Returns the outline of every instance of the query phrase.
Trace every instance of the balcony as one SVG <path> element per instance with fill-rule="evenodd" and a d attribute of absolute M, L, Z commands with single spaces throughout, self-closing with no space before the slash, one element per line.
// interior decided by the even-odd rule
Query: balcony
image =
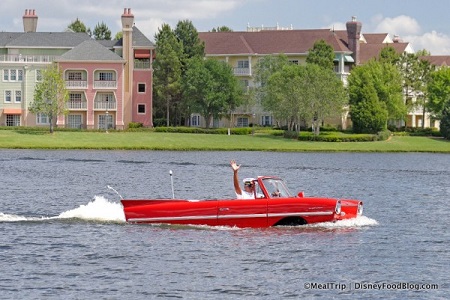
<path fill-rule="evenodd" d="M 251 73 L 250 68 L 233 68 L 234 75 L 239 76 L 251 76 Z"/>
<path fill-rule="evenodd" d="M 94 88 L 97 89 L 116 89 L 117 87 L 117 81 L 115 80 L 110 81 L 102 80 L 95 80 L 94 83 Z"/>
<path fill-rule="evenodd" d="M 150 61 L 139 61 L 135 60 L 134 63 L 134 69 L 149 69 L 151 68 L 151 64 Z"/>
<path fill-rule="evenodd" d="M 11 54 L 2 54 L 4 55 L 0 55 L 0 62 L 7 62 L 28 63 L 30 62 L 35 63 L 50 63 L 54 61 L 55 59 L 59 57 L 60 56 L 44 55 L 33 55 Z"/>
<path fill-rule="evenodd" d="M 97 110 L 116 110 L 116 101 L 95 101 L 94 104 L 94 109 Z"/>
<path fill-rule="evenodd" d="M 87 109 L 87 102 L 85 101 L 68 101 L 67 104 L 67 109 Z"/>
<path fill-rule="evenodd" d="M 81 80 L 67 80 L 69 81 L 65 81 L 67 90 L 68 89 L 86 89 L 87 87 L 87 81 Z"/>

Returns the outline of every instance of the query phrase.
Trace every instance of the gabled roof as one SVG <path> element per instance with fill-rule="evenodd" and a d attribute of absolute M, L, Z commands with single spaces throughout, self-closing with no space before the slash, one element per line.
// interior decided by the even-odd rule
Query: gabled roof
<path fill-rule="evenodd" d="M 124 61 L 123 58 L 116 54 L 99 43 L 95 40 L 90 39 L 83 42 L 78 45 L 72 49 L 62 55 L 57 61 L 115 61 L 119 62 Z"/>
<path fill-rule="evenodd" d="M 132 39 L 133 48 L 155 48 L 155 46 L 137 27 L 133 26 Z M 122 47 L 123 45 L 123 39 L 121 38 L 120 40 L 116 41 L 116 44 L 113 46 Z"/>
<path fill-rule="evenodd" d="M 208 55 L 254 55 L 259 54 L 263 55 L 284 53 L 285 54 L 306 54 L 313 46 L 316 41 L 323 40 L 333 47 L 334 51 L 339 52 L 351 52 L 337 34 L 327 29 L 314 29 L 312 30 L 271 30 L 255 32 L 200 32 L 199 37 L 205 44 L 205 53 Z"/>
<path fill-rule="evenodd" d="M 360 63 L 363 64 L 367 62 L 371 59 L 373 58 L 377 58 L 381 52 L 383 48 L 390 47 L 394 48 L 396 52 L 396 53 L 401 54 L 406 51 L 407 52 L 409 45 L 409 43 L 396 43 L 374 44 L 367 44 L 361 43 L 360 46 Z"/>
<path fill-rule="evenodd" d="M 390 38 L 389 34 L 385 33 L 364 33 L 363 35 L 364 39 L 367 44 L 375 44 L 392 43 L 392 39 Z"/>
<path fill-rule="evenodd" d="M 430 62 L 433 65 L 440 67 L 446 66 L 450 66 L 450 56 L 421 56 L 420 59 L 426 60 Z"/>
<path fill-rule="evenodd" d="M 26 33 L 20 33 L 13 39 L 8 42 L 4 47 L 15 48 L 72 48 L 84 41 L 92 39 L 86 33 L 64 32 L 28 32 Z"/>

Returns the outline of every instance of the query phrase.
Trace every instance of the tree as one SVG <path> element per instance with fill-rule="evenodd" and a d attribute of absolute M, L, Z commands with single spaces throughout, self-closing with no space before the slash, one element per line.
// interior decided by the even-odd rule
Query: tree
<path fill-rule="evenodd" d="M 96 25 L 93 32 L 94 38 L 97 40 L 111 40 L 111 32 L 107 26 L 104 22 L 101 22 Z"/>
<path fill-rule="evenodd" d="M 179 100 L 181 92 L 182 64 L 180 59 L 183 54 L 183 48 L 182 44 L 175 35 L 168 24 L 163 24 L 161 28 L 155 36 L 157 56 L 153 64 L 154 72 L 154 88 L 156 104 L 155 108 L 161 108 L 165 106 L 166 118 L 166 125 L 170 126 L 170 112 L 173 107 L 173 101 Z"/>
<path fill-rule="evenodd" d="M 186 72 L 186 76 L 183 77 L 183 89 L 187 104 L 191 110 L 200 112 L 206 121 L 206 128 L 210 128 L 209 127 L 213 118 L 218 118 L 240 105 L 242 100 L 242 91 L 231 67 L 224 62 L 213 59 L 205 59 L 194 57 L 188 61 Z"/>
<path fill-rule="evenodd" d="M 34 100 L 29 107 L 29 111 L 35 114 L 43 114 L 48 117 L 50 134 L 54 132 L 54 122 L 58 115 L 65 114 L 66 112 L 66 103 L 69 97 L 68 92 L 65 87 L 65 81 L 61 72 L 54 63 L 42 72 L 42 81 L 36 84 L 34 94 Z"/>
<path fill-rule="evenodd" d="M 368 84 L 372 85 L 376 92 L 377 100 L 384 104 L 375 107 L 377 107 L 376 111 L 385 109 L 389 120 L 395 120 L 404 119 L 407 112 L 406 106 L 403 100 L 402 87 L 402 78 L 396 67 L 390 63 L 371 60 L 367 64 L 355 67 L 350 75 L 348 79 L 348 86 L 350 102 L 350 111 L 356 108 L 356 105 L 360 102 L 367 101 L 364 94 L 364 87 Z M 375 100 L 370 99 L 370 101 L 374 106 Z M 369 126 L 365 128 L 371 128 Z"/>
<path fill-rule="evenodd" d="M 196 29 L 193 25 L 191 21 L 187 20 L 179 21 L 174 31 L 175 35 L 183 46 L 184 55 L 183 58 L 185 60 L 195 57 L 204 57 L 205 53 L 204 51 L 205 47 L 205 43 L 199 39 L 198 33 Z"/>
<path fill-rule="evenodd" d="M 117 32 L 114 39 L 118 41 L 119 40 L 123 38 L 123 32 L 121 31 L 119 32 Z"/>
<path fill-rule="evenodd" d="M 90 28 L 86 27 L 84 23 L 80 20 L 78 18 L 70 24 L 68 25 L 68 29 L 72 30 L 74 32 L 81 32 L 85 33 L 89 35 L 91 35 L 91 31 Z"/>
<path fill-rule="evenodd" d="M 441 68 L 431 74 L 431 78 L 430 82 L 428 86 L 428 94 L 429 98 L 428 107 L 430 111 L 437 117 L 440 118 L 445 108 L 450 105 L 450 68 Z"/>
<path fill-rule="evenodd" d="M 286 65 L 279 71 L 270 76 L 267 86 L 267 96 L 262 104 L 267 110 L 272 111 L 276 118 L 287 120 L 289 130 L 299 130 L 299 125 L 302 120 L 312 123 L 315 130 L 315 134 L 319 134 L 320 124 L 325 118 L 340 112 L 347 102 L 346 92 L 341 81 L 337 78 L 332 70 L 325 69 L 317 65 L 313 64 L 302 66 L 292 64 Z"/>
<path fill-rule="evenodd" d="M 333 47 L 328 44 L 323 40 L 318 40 L 320 41 L 315 42 L 312 48 L 309 49 L 306 61 L 309 64 L 315 64 L 326 69 L 330 69 L 333 70 L 334 66 L 334 61 L 335 55 Z"/>
<path fill-rule="evenodd" d="M 397 66 L 403 78 L 403 89 L 406 101 L 406 104 L 408 111 L 413 111 L 420 107 L 423 109 L 423 118 L 425 120 L 427 92 L 427 86 L 430 79 L 430 73 L 434 70 L 434 66 L 429 61 L 421 59 L 417 54 L 403 53 L 400 57 L 397 63 Z M 422 127 L 425 127 L 425 122 L 422 122 Z M 413 97 L 415 97 L 415 101 L 411 101 Z"/>
<path fill-rule="evenodd" d="M 230 28 L 226 26 L 222 26 L 214 28 L 210 31 L 213 32 L 232 32 L 234 31 Z"/>
<path fill-rule="evenodd" d="M 374 84 L 368 73 L 362 73 L 360 77 L 358 78 L 353 77 L 355 81 L 360 79 L 361 83 L 361 88 L 350 94 L 350 100 L 351 108 L 350 112 L 353 125 L 353 131 L 356 133 L 376 133 L 386 129 L 388 115 L 387 111 L 383 105 L 379 100 L 377 94 Z"/>
<path fill-rule="evenodd" d="M 392 46 L 385 46 L 381 51 L 378 57 L 378 61 L 382 63 L 387 63 L 392 65 L 396 65 L 400 58 L 400 56 Z"/>
<path fill-rule="evenodd" d="M 446 105 L 448 106 L 443 110 L 441 119 L 440 124 L 440 131 L 442 136 L 447 139 L 450 140 L 450 105 Z"/>

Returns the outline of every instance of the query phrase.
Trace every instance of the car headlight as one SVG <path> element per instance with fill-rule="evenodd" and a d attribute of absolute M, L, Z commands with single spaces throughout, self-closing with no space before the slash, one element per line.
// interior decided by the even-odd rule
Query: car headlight
<path fill-rule="evenodd" d="M 357 215 L 360 216 L 363 214 L 363 203 L 361 202 L 358 203 Z"/>
<path fill-rule="evenodd" d="M 341 201 L 339 200 L 336 202 L 335 213 L 339 215 L 341 212 Z"/>

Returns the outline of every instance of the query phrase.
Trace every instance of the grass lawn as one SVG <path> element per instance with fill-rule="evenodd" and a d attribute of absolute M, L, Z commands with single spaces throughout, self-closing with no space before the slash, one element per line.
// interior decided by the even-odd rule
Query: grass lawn
<path fill-rule="evenodd" d="M 369 142 L 309 142 L 287 139 L 267 134 L 243 135 L 194 134 L 178 133 L 136 132 L 79 132 L 57 131 L 53 134 L 41 131 L 0 130 L 0 148 L 21 149 L 112 149 L 157 150 L 176 150 L 180 151 L 199 150 L 217 151 L 222 150 L 269 151 L 327 151 L 331 152 L 338 151 L 361 152 L 425 152 L 450 153 L 450 141 L 439 138 L 426 137 L 394 136 L 387 141 Z"/>

